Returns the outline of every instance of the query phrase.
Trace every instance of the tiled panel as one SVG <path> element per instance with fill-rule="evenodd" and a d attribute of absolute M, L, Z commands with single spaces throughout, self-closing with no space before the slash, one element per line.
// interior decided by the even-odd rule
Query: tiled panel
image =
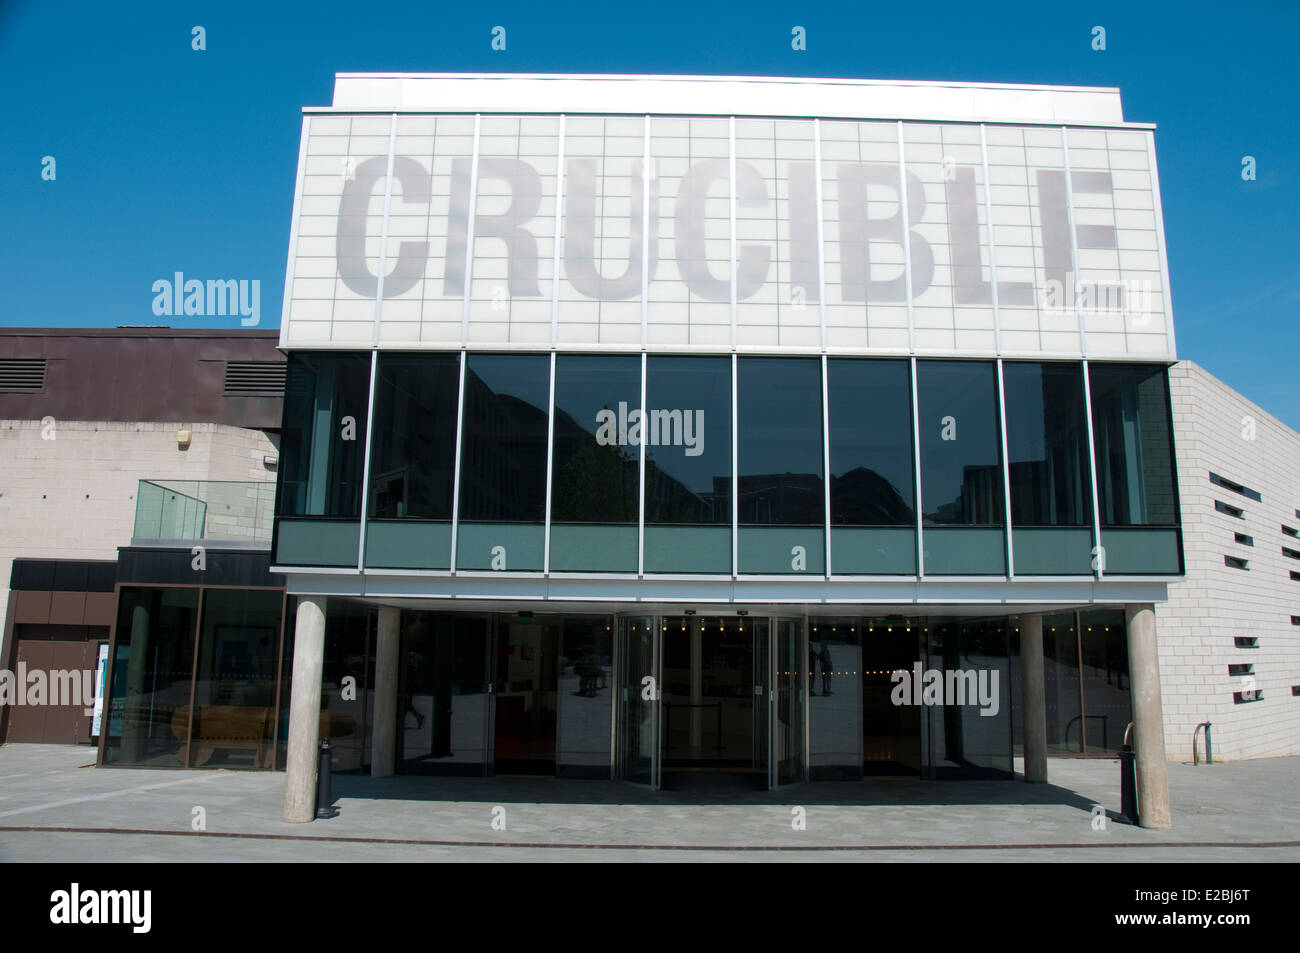
<path fill-rule="evenodd" d="M 667 333 L 648 335 L 648 344 L 683 343 L 729 347 L 731 318 L 730 167 L 729 121 L 725 119 L 696 119 L 656 117 L 651 120 L 650 150 L 653 177 L 652 216 L 657 219 L 658 233 L 651 255 L 657 259 L 648 288 L 649 315 L 655 331 L 664 328 Z M 681 342 L 680 325 L 687 325 L 686 342 Z"/>
<path fill-rule="evenodd" d="M 383 216 L 391 117 L 321 115 L 308 122 L 285 340 L 287 346 L 366 344 L 374 334 L 381 250 L 386 257 L 378 340 L 380 346 L 634 349 L 667 350 L 829 350 L 836 353 L 923 353 L 1020 356 L 1169 357 L 1167 296 L 1148 130 L 796 119 L 653 117 L 641 117 L 484 115 L 474 116 L 398 116 L 389 215 Z M 471 195 L 476 140 L 479 172 Z"/>

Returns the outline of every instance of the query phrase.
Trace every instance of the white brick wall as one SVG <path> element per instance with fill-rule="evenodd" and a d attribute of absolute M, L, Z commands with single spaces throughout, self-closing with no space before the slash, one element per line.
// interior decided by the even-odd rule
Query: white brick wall
<path fill-rule="evenodd" d="M 1212 722 L 1215 759 L 1230 760 L 1300 754 L 1300 697 L 1292 697 L 1291 686 L 1300 684 L 1300 627 L 1290 624 L 1291 615 L 1300 615 L 1300 581 L 1290 579 L 1290 571 L 1300 572 L 1300 561 L 1283 556 L 1282 546 L 1300 551 L 1300 541 L 1282 534 L 1282 524 L 1300 529 L 1300 435 L 1192 362 L 1181 362 L 1170 370 L 1187 578 L 1169 587 L 1169 602 L 1156 607 L 1167 752 L 1171 761 L 1191 760 L 1193 730 L 1198 721 Z M 1232 693 L 1244 689 L 1245 678 L 1228 675 L 1229 664 L 1254 663 L 1255 687 L 1264 693 L 1261 701 L 1234 705 Z M 1261 503 L 1210 482 L 1210 471 L 1262 494 Z M 1216 499 L 1244 511 L 1243 520 L 1215 511 Z M 1234 636 L 1258 637 L 1259 649 L 1234 648 Z M 1225 566 L 1224 555 L 1249 560 L 1249 572 Z M 1234 533 L 1252 536 L 1254 546 L 1235 543 Z M 1255 423 L 1253 440 L 1244 433 L 1250 419 Z"/>
<path fill-rule="evenodd" d="M 115 559 L 117 546 L 131 543 L 139 479 L 273 481 L 275 473 L 263 465 L 264 454 L 279 455 L 275 444 L 266 432 L 215 424 L 147 423 L 90 421 L 57 421 L 51 439 L 43 439 L 41 421 L 0 419 L 0 621 L 6 611 L 12 562 L 17 557 L 61 559 Z M 176 434 L 182 426 L 192 430 L 190 449 L 178 450 Z"/>

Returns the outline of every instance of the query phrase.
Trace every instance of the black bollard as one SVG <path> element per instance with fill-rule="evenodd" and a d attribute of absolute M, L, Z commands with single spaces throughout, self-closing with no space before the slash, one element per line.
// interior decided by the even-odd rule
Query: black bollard
<path fill-rule="evenodd" d="M 331 772 L 331 747 L 327 738 L 320 743 L 318 774 L 316 793 L 316 809 L 315 816 L 319 819 L 331 818 L 337 815 L 338 811 L 332 806 Z"/>
<path fill-rule="evenodd" d="M 1131 745 L 1124 744 L 1119 751 L 1119 757 L 1121 772 L 1121 819 L 1136 826 L 1140 823 L 1137 799 L 1136 764 L 1135 753 Z"/>

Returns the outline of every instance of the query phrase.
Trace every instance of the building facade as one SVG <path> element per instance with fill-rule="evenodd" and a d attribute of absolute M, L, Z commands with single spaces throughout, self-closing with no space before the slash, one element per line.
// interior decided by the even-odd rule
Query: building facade
<path fill-rule="evenodd" d="M 189 724 L 181 718 L 179 748 L 174 730 L 175 712 L 191 703 L 196 643 L 197 597 L 210 586 L 222 587 L 223 595 L 206 604 L 215 623 L 218 603 L 254 582 L 275 592 L 275 637 L 259 648 L 268 666 L 277 666 L 283 581 L 267 573 L 285 366 L 274 331 L 122 328 L 114 329 L 5 329 L 0 332 L 0 571 L 9 584 L 0 589 L 4 626 L 0 634 L 0 670 L 16 676 L 0 689 L 0 739 L 9 742 L 89 743 L 121 731 L 123 714 L 163 748 L 139 748 L 139 763 L 179 763 L 161 749 L 184 750 Z M 165 650 L 161 632 L 148 654 L 139 641 L 131 699 L 125 692 L 128 648 L 106 657 L 115 634 L 131 630 L 119 623 L 120 604 L 142 596 L 145 587 L 165 584 L 152 592 L 155 624 L 165 617 L 174 628 L 166 638 L 178 651 Z M 230 550 L 260 547 L 261 573 L 224 571 L 240 561 Z M 112 669 L 120 663 L 123 682 L 109 706 L 116 714 L 96 713 L 89 696 L 112 694 Z M 141 664 L 146 654 L 169 663 L 152 665 L 154 692 L 145 694 Z M 67 688 L 76 679 L 78 692 L 55 694 L 56 678 Z M 215 668 L 201 674 L 205 682 L 216 678 Z M 202 546 L 201 561 L 190 549 Z"/>
<path fill-rule="evenodd" d="M 1011 776 L 1014 738 L 1023 736 L 1027 777 L 1042 780 L 1049 734 L 1110 750 L 1133 722 L 1146 824 L 1168 823 L 1155 617 L 1184 566 L 1167 368 L 1176 360 L 1152 126 L 1124 121 L 1117 90 L 695 77 L 339 75 L 333 106 L 305 109 L 280 343 L 289 360 L 273 562 L 297 602 L 285 817 L 309 818 L 332 612 L 373 610 L 373 666 L 366 655 L 371 773 L 572 774 L 659 785 L 702 771 L 727 771 L 761 786 L 899 770 L 928 777 Z M 1042 674 L 1067 646 L 1096 660 L 1091 717 L 1049 716 L 1066 675 L 1048 687 Z"/>
<path fill-rule="evenodd" d="M 1300 477 L 1300 435 L 1192 362 L 1182 361 L 1170 370 L 1186 547 L 1187 579 L 1171 585 L 1162 617 L 1160 652 L 1166 733 L 1171 759 L 1190 760 L 1198 724 L 1210 722 L 1215 760 L 1300 755 Z M 1198 737 L 1199 757 L 1205 758 L 1204 730 Z"/>

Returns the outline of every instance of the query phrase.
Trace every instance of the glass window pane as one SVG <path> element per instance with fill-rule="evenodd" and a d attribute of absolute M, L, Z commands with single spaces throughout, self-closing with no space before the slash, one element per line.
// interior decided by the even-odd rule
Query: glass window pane
<path fill-rule="evenodd" d="M 1177 503 L 1166 369 L 1162 366 L 1140 365 L 1090 364 L 1090 376 L 1100 516 L 1102 526 L 1176 525 L 1178 521 Z"/>
<path fill-rule="evenodd" d="M 732 421 L 731 416 L 731 361 L 726 357 L 648 357 L 647 362 L 647 448 L 645 517 L 646 523 L 731 524 Z"/>
<path fill-rule="evenodd" d="M 481 776 L 486 770 L 490 704 L 489 659 L 489 620 L 485 617 L 458 616 L 422 611 L 403 611 L 401 622 L 401 659 L 397 713 L 397 773 Z"/>
<path fill-rule="evenodd" d="M 937 671 L 945 704 L 930 708 L 931 766 L 934 777 L 1011 777 L 1013 768 L 1010 692 L 1011 687 L 1008 630 L 1004 619 L 963 622 L 948 621 L 929 628 L 929 670 Z"/>
<path fill-rule="evenodd" d="M 1003 367 L 1013 526 L 1091 526 L 1090 485 L 1086 423 L 1081 364 L 1006 362 Z"/>
<path fill-rule="evenodd" d="M 370 738 L 373 727 L 376 620 L 373 607 L 347 600 L 329 599 L 326 608 L 325 637 L 321 693 L 321 737 L 331 740 L 333 771 L 350 771 L 368 768 L 370 760 Z M 288 733 L 287 712 L 280 731 Z"/>
<path fill-rule="evenodd" d="M 104 763 L 175 767 L 183 764 L 190 719 L 190 694 L 194 657 L 194 641 L 199 589 L 123 589 L 121 590 L 109 698 L 109 720 L 104 752 Z"/>
<path fill-rule="evenodd" d="M 894 526 L 914 525 L 914 461 L 909 364 L 905 361 L 837 359 L 828 361 L 828 387 L 831 475 L 831 521 L 833 525 Z"/>
<path fill-rule="evenodd" d="M 636 523 L 638 519 L 640 412 L 640 358 L 636 356 L 584 356 L 564 355 L 557 357 L 556 370 L 552 505 L 553 522 Z"/>
<path fill-rule="evenodd" d="M 372 518 L 414 518 L 447 521 L 451 519 L 459 373 L 459 358 L 452 354 L 411 355 L 386 353 L 379 358 L 375 401 L 376 425 L 372 440 L 370 514 Z"/>
<path fill-rule="evenodd" d="M 613 643 L 612 620 L 607 617 L 578 617 L 563 619 L 559 685 L 559 748 L 557 752 L 557 774 L 569 777 L 610 778 L 610 770 L 613 679 L 612 663 Z"/>
<path fill-rule="evenodd" d="M 821 378 L 820 360 L 807 358 L 745 358 L 738 361 L 738 412 L 740 501 L 738 521 L 743 525 L 823 525 L 824 507 Z"/>
<path fill-rule="evenodd" d="M 995 368 L 991 362 L 955 361 L 917 361 L 917 375 L 923 511 L 924 525 L 1001 525 L 1003 521 L 1003 495 Z"/>
<path fill-rule="evenodd" d="M 522 522 L 544 522 L 549 391 L 549 358 L 544 355 L 476 355 L 468 356 L 464 403 L 464 428 L 460 492 L 460 516 L 462 520 Z"/>
<path fill-rule="evenodd" d="M 1122 609 L 1080 612 L 1083 704 L 1086 715 L 1085 737 L 1088 754 L 1114 754 L 1122 742 L 1126 726 L 1132 719 L 1132 713 L 1125 617 Z"/>
<path fill-rule="evenodd" d="M 1046 719 L 1046 742 L 1048 752 L 1054 754 L 1079 753 L 1083 751 L 1083 736 L 1081 698 L 1079 688 L 1079 646 L 1074 612 L 1043 616 L 1044 688 Z"/>
<path fill-rule="evenodd" d="M 202 626 L 200 634 L 189 767 L 271 768 L 276 684 L 275 679 L 283 592 L 274 590 L 209 589 L 204 593 Z"/>
<path fill-rule="evenodd" d="M 370 358 L 368 354 L 325 354 L 294 351 L 288 359 L 280 457 L 281 481 L 279 511 L 281 516 L 324 516 L 360 518 L 362 471 L 369 390 Z"/>

